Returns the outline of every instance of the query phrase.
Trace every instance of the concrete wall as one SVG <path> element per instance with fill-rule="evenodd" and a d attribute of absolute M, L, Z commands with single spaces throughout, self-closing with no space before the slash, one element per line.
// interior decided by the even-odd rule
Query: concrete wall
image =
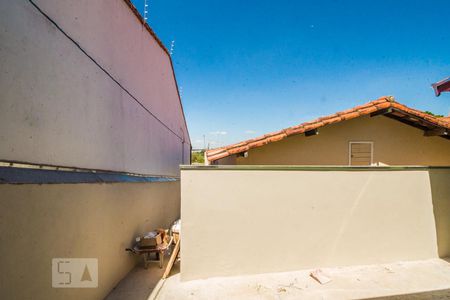
<path fill-rule="evenodd" d="M 349 165 L 349 141 L 374 141 L 374 163 L 393 165 L 450 165 L 450 141 L 440 137 L 423 137 L 423 131 L 400 122 L 383 116 L 376 117 L 362 117 L 330 125 L 320 129 L 318 135 L 307 137 L 303 135 L 293 136 L 278 142 L 268 144 L 259 148 L 249 149 L 247 158 L 241 157 L 236 157 L 219 160 L 217 164 L 262 165 Z"/>
<path fill-rule="evenodd" d="M 123 250 L 131 246 L 136 236 L 159 227 L 168 227 L 179 215 L 180 198 L 179 182 L 160 183 L 77 184 L 29 185 L 0 185 L 0 281 L 0 299 L 101 299 L 132 269 L 136 262 L 136 257 Z M 52 288 L 52 273 L 51 269 L 52 257 L 98 258 L 99 270 L 99 288 L 72 289 L 60 289 Z"/>
<path fill-rule="evenodd" d="M 434 212 L 437 231 L 437 236 L 439 249 L 439 257 L 450 257 L 450 172 L 443 170 L 431 170 L 429 173 L 431 185 L 431 189 L 433 198 Z"/>
<path fill-rule="evenodd" d="M 82 0 L 78 1 L 34 0 L 42 13 L 27 0 L 0 1 L 0 132 L 0 160 L 6 160 L 157 175 L 178 176 L 178 164 L 189 163 L 190 143 L 177 90 L 169 56 L 138 20 L 124 0 Z M 79 45 L 77 46 L 42 14 L 46 14 Z M 111 77 L 101 70 L 78 46 L 85 50 Z M 130 94 L 142 103 L 143 108 Z"/>
<path fill-rule="evenodd" d="M 438 241 L 441 256 L 449 255 L 450 228 L 448 214 L 450 192 L 448 188 L 450 169 L 435 171 L 431 177 L 427 169 L 417 169 L 403 171 L 375 170 L 346 171 L 338 170 L 318 171 L 292 170 L 207 170 L 200 169 L 182 170 L 181 203 L 183 239 L 182 249 L 181 274 L 183 280 L 216 276 L 285 271 L 309 268 L 384 263 L 406 260 L 418 260 L 438 257 Z M 435 220 L 432 205 L 437 213 Z"/>
<path fill-rule="evenodd" d="M 0 161 L 10 161 L 144 174 L 158 176 L 179 176 L 179 165 L 190 162 L 190 141 L 177 88 L 170 57 L 142 24 L 124 0 L 89 0 L 69 1 L 47 0 L 0 1 Z M 136 259 L 123 250 L 131 245 L 135 236 L 158 227 L 167 227 L 179 216 L 180 208 L 179 182 L 160 183 L 68 184 L 19 185 L 0 184 L 0 299 L 102 299 L 135 264 Z M 99 258 L 99 287 L 95 289 L 52 289 L 51 284 L 51 259 L 57 257 L 80 258 Z"/>

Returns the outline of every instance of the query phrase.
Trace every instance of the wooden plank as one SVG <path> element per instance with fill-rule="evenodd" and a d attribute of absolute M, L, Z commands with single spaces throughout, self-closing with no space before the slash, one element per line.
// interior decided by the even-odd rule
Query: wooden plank
<path fill-rule="evenodd" d="M 369 115 L 372 117 L 380 115 L 384 115 L 392 112 L 394 110 L 390 107 L 388 108 L 382 109 L 374 112 Z"/>
<path fill-rule="evenodd" d="M 351 146 L 357 148 L 364 147 L 370 147 L 371 143 L 369 142 L 352 142 Z"/>
<path fill-rule="evenodd" d="M 449 133 L 448 129 L 442 128 L 437 128 L 435 129 L 425 130 L 424 132 L 424 136 L 445 136 L 449 134 Z"/>
<path fill-rule="evenodd" d="M 370 156 L 372 151 L 371 150 L 370 148 L 361 149 L 357 149 L 353 148 L 351 149 L 351 153 L 352 155 L 356 154 L 361 155 L 367 154 L 366 155 Z"/>
<path fill-rule="evenodd" d="M 359 161 L 366 160 L 370 160 L 371 157 L 369 156 L 365 156 L 361 157 L 352 157 L 352 161 Z"/>
<path fill-rule="evenodd" d="M 354 157 L 356 158 L 352 158 L 352 162 L 356 162 L 367 161 L 371 162 L 370 161 L 370 157 Z"/>
<path fill-rule="evenodd" d="M 174 249 L 167 266 L 165 271 L 162 277 L 162 279 L 166 279 L 169 275 L 178 254 L 180 250 L 180 242 L 181 240 L 180 237 L 175 245 Z"/>
<path fill-rule="evenodd" d="M 363 166 L 370 166 L 372 161 L 372 144 L 367 142 L 353 142 L 349 145 L 351 146 L 350 151 L 350 165 Z"/>
<path fill-rule="evenodd" d="M 352 150 L 370 150 L 371 148 L 371 144 L 369 143 L 352 143 L 351 146 Z"/>
<path fill-rule="evenodd" d="M 312 129 L 314 130 L 310 130 L 305 132 L 305 136 L 313 136 L 318 134 L 319 133 L 318 129 Z"/>
<path fill-rule="evenodd" d="M 370 159 L 371 157 L 371 153 L 352 153 L 351 158 L 352 156 L 352 160 L 356 158 L 368 158 Z"/>
<path fill-rule="evenodd" d="M 371 165 L 371 159 L 369 158 L 365 159 L 359 159 L 353 160 L 352 158 L 352 165 L 363 165 L 367 166 Z"/>
<path fill-rule="evenodd" d="M 370 150 L 372 149 L 368 148 L 358 148 L 360 149 L 356 148 L 357 149 L 353 148 L 351 149 L 353 154 L 357 153 L 360 154 L 366 153 L 370 154 L 371 152 Z"/>
<path fill-rule="evenodd" d="M 351 151 L 357 151 L 362 152 L 367 151 L 365 152 L 370 152 L 371 147 L 370 144 L 368 145 L 352 145 L 351 149 L 353 150 Z"/>
<path fill-rule="evenodd" d="M 436 124 L 421 117 L 402 111 L 404 115 L 404 117 L 399 117 L 395 116 L 392 114 L 387 114 L 384 116 L 392 118 L 409 125 L 425 130 L 436 127 Z M 396 111 L 395 108 L 394 111 Z"/>

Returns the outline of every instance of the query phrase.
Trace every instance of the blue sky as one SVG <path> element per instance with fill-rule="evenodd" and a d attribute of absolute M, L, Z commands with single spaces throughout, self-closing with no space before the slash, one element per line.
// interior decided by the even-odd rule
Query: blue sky
<path fill-rule="evenodd" d="M 175 39 L 175 45 L 172 57 L 179 86 L 182 90 L 182 98 L 193 147 L 203 147 L 203 134 L 212 147 L 236 142 L 274 131 L 360 104 L 384 95 L 393 95 L 400 102 L 416 108 L 446 115 L 450 113 L 450 93 L 435 97 L 430 84 L 450 75 L 450 20 L 445 10 L 447 1 L 263 1 L 149 0 L 149 17 L 148 22 L 167 47 Z M 143 13 L 144 0 L 133 0 L 136 7 Z"/>

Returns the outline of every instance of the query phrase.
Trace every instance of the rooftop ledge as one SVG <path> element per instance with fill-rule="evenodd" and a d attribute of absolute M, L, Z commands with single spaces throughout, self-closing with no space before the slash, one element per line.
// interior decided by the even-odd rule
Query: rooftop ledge
<path fill-rule="evenodd" d="M 408 171 L 427 170 L 446 169 L 450 169 L 450 166 L 357 166 L 339 165 L 341 166 L 331 165 L 316 166 L 306 165 L 209 165 L 205 166 L 193 165 L 181 165 L 180 170 L 229 170 L 270 171 Z"/>

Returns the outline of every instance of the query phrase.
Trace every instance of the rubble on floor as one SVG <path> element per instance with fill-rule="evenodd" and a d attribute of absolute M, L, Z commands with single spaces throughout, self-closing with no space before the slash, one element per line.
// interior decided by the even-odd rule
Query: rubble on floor
<path fill-rule="evenodd" d="M 180 273 L 167 278 L 156 296 L 158 300 L 181 299 L 334 299 L 361 299 L 396 296 L 391 299 L 425 299 L 413 297 L 417 293 L 427 299 L 445 299 L 450 298 L 450 263 L 441 259 L 432 259 L 422 261 L 400 262 L 389 264 L 332 268 L 322 268 L 321 272 L 333 280 L 325 284 L 321 284 L 310 276 L 312 270 L 307 270 L 279 273 L 274 273 L 228 277 L 221 277 L 180 282 Z M 431 298 L 436 294 L 438 298 Z"/>

